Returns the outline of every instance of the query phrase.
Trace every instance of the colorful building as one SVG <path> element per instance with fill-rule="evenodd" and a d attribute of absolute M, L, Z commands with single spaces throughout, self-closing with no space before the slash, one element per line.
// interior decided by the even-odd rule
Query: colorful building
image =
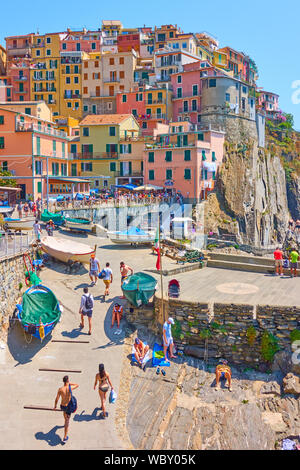
<path fill-rule="evenodd" d="M 87 115 L 80 123 L 80 153 L 76 153 L 72 152 L 73 165 L 73 172 L 77 163 L 77 169 L 81 176 L 86 176 L 99 177 L 99 179 L 94 178 L 94 186 L 104 188 L 113 185 L 116 181 L 116 177 L 120 177 L 127 167 L 126 173 L 136 167 L 132 162 L 132 143 L 125 140 L 130 137 L 133 139 L 139 135 L 139 125 L 133 116 L 129 114 L 113 114 L 109 115 Z M 72 142 L 73 150 L 78 146 L 78 142 Z"/>
<path fill-rule="evenodd" d="M 260 90 L 259 92 L 258 101 L 258 108 L 260 111 L 264 111 L 266 114 L 266 118 L 272 120 L 276 119 L 276 116 L 279 112 L 279 95 L 276 94 L 271 92 L 268 92 L 264 90 Z"/>
<path fill-rule="evenodd" d="M 223 149 L 225 133 L 201 126 L 193 126 L 192 124 L 179 122 L 180 123 L 170 123 L 170 129 L 168 133 L 159 135 L 155 144 L 148 145 L 144 152 L 144 180 L 146 185 L 148 183 L 167 188 L 181 193 L 186 201 L 193 202 L 197 202 L 206 198 L 207 192 L 213 189 L 218 167 L 223 158 Z"/>
<path fill-rule="evenodd" d="M 68 139 L 65 133 L 56 130 L 53 122 L 43 120 L 33 116 L 4 108 L 0 108 L 0 163 L 3 169 L 9 170 L 12 174 L 23 178 L 18 178 L 17 181 L 22 189 L 21 199 L 31 196 L 34 198 L 41 196 L 46 197 L 47 191 L 46 176 L 48 173 L 48 186 L 49 194 L 71 194 L 74 189 L 74 184 L 76 184 L 75 190 L 82 189 L 87 183 L 70 181 L 68 178 L 63 178 L 68 176 Z"/>

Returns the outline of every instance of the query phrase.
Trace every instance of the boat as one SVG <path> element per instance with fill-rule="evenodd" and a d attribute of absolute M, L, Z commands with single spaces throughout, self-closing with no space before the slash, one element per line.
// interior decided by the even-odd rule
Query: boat
<path fill-rule="evenodd" d="M 93 226 L 93 225 L 90 219 L 80 218 L 76 218 L 66 217 L 65 220 L 65 227 L 69 228 L 70 230 L 79 231 L 84 231 L 88 232 L 92 230 Z"/>
<path fill-rule="evenodd" d="M 130 276 L 123 281 L 122 288 L 123 294 L 130 303 L 137 307 L 148 304 L 149 300 L 154 294 L 157 288 L 157 283 L 156 279 L 152 276 L 142 272 L 138 272 Z"/>
<path fill-rule="evenodd" d="M 80 262 L 84 264 L 88 264 L 90 260 L 91 254 L 96 252 L 96 244 L 94 248 L 92 248 L 85 244 L 76 242 L 72 240 L 70 240 L 50 236 L 46 236 L 41 238 L 41 247 L 44 252 L 53 257 L 65 263 L 71 262 Z"/>
<path fill-rule="evenodd" d="M 45 209 L 41 215 L 41 219 L 43 222 L 47 222 L 51 220 L 52 220 L 55 225 L 59 226 L 64 224 L 65 218 L 61 212 L 59 213 L 52 213 Z"/>
<path fill-rule="evenodd" d="M 137 227 L 131 227 L 124 231 L 108 232 L 107 233 L 108 236 L 113 243 L 120 244 L 134 244 L 134 245 L 138 244 L 153 243 L 155 239 L 155 231 L 151 231 L 147 232 Z"/>
<path fill-rule="evenodd" d="M 62 308 L 53 292 L 47 287 L 41 284 L 35 285 L 26 290 L 22 298 L 22 304 L 16 304 L 16 314 L 25 332 L 41 340 L 41 341 L 48 335 L 49 335 L 61 318 Z"/>
<path fill-rule="evenodd" d="M 3 206 L 0 206 L 0 214 L 4 217 L 6 218 L 11 216 L 14 211 L 15 208 L 10 206 L 5 205 L 1 205 Z"/>
<path fill-rule="evenodd" d="M 11 218 L 7 217 L 5 218 L 4 219 L 4 229 L 7 230 L 23 231 L 24 230 L 33 230 L 33 225 L 36 219 L 32 218 L 21 218 L 23 219 L 15 218 Z"/>

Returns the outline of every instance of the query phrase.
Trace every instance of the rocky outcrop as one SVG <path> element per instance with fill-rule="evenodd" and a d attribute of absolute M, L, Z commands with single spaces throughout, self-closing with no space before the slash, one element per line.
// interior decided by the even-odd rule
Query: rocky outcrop
<path fill-rule="evenodd" d="M 300 219 L 300 178 L 295 175 L 291 175 L 291 176 L 287 184 L 287 197 L 289 210 L 291 215 L 294 220 Z"/>
<path fill-rule="evenodd" d="M 300 384 L 299 377 L 298 377 L 292 373 L 289 373 L 284 377 L 283 382 L 283 389 L 285 394 L 289 394 L 300 395 Z"/>

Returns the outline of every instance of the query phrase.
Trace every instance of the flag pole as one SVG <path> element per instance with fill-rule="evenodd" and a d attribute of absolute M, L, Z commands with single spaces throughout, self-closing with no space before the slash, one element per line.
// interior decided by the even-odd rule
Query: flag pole
<path fill-rule="evenodd" d="M 159 237 L 158 241 L 159 247 L 160 267 L 160 272 L 161 290 L 161 307 L 162 313 L 163 323 L 165 322 L 164 305 L 164 300 L 163 285 L 162 266 L 162 262 L 161 243 L 161 235 L 160 224 L 160 220 L 159 222 L 158 231 Z"/>

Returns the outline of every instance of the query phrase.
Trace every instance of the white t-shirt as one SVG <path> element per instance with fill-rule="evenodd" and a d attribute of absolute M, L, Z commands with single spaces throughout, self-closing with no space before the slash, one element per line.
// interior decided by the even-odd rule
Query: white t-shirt
<path fill-rule="evenodd" d="M 105 273 L 105 277 L 104 275 L 103 280 L 109 280 L 111 279 L 112 271 L 110 268 L 107 267 L 103 269 L 103 272 Z"/>
<path fill-rule="evenodd" d="M 98 267 L 99 261 L 97 258 L 91 259 L 90 260 L 90 270 L 93 271 L 98 271 Z"/>

